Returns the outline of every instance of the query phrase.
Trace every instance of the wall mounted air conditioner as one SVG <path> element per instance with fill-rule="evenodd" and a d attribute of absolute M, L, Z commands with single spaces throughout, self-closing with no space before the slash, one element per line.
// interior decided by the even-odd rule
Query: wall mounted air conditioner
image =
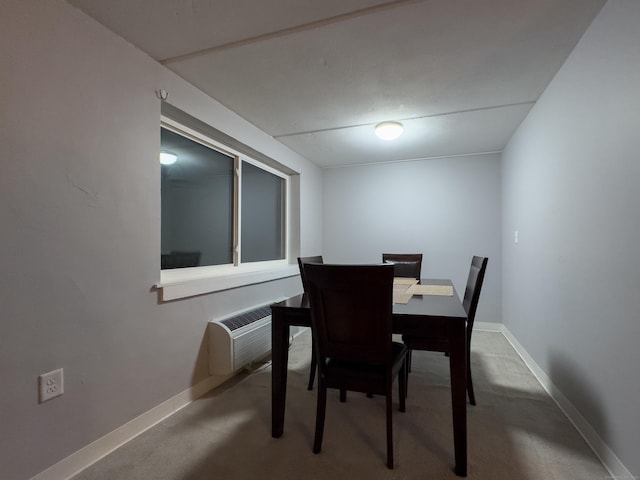
<path fill-rule="evenodd" d="M 250 310 L 234 314 L 221 319 L 210 321 L 208 326 L 209 346 L 209 374 L 230 374 L 240 369 L 254 361 L 264 356 L 271 351 L 271 313 L 270 304 L 258 307 L 254 307 Z"/>

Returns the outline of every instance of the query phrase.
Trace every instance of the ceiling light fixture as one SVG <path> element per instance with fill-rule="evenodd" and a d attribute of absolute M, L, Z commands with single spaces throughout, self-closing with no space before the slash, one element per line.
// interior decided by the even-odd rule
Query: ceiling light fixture
<path fill-rule="evenodd" d="M 160 152 L 159 159 L 161 164 L 164 165 L 170 165 L 174 164 L 177 160 L 177 155 L 167 152 Z"/>
<path fill-rule="evenodd" d="M 392 121 L 386 121 L 380 123 L 375 126 L 375 132 L 378 137 L 384 140 L 393 140 L 399 137 L 403 132 L 403 126 L 401 123 Z"/>

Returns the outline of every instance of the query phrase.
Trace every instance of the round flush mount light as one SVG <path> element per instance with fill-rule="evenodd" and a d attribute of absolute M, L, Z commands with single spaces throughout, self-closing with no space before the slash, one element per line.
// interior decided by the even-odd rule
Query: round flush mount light
<path fill-rule="evenodd" d="M 173 154 L 169 152 L 160 152 L 159 160 L 162 165 L 170 165 L 174 164 L 177 160 L 177 155 Z"/>
<path fill-rule="evenodd" d="M 375 126 L 375 132 L 378 137 L 384 140 L 393 140 L 399 137 L 403 132 L 403 126 L 401 123 L 392 121 L 386 121 L 380 123 Z"/>

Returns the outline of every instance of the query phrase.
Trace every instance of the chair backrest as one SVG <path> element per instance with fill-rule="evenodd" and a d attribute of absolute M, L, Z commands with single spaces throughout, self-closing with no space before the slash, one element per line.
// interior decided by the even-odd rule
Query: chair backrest
<path fill-rule="evenodd" d="M 392 311 L 393 269 L 392 265 L 353 265 L 305 264 L 305 271 L 311 310 L 312 327 L 319 368 L 323 370 L 326 358 L 380 365 L 388 364 L 392 359 Z"/>
<path fill-rule="evenodd" d="M 382 259 L 383 263 L 389 263 L 394 265 L 395 272 L 395 276 L 398 277 L 414 278 L 419 280 L 421 277 L 422 254 L 400 254 L 382 253 Z"/>
<path fill-rule="evenodd" d="M 307 289 L 305 276 L 304 265 L 308 263 L 316 263 L 323 264 L 323 256 L 310 256 L 308 257 L 298 257 L 298 264 L 304 292 L 306 293 Z"/>
<path fill-rule="evenodd" d="M 474 321 L 480 294 L 484 278 L 488 260 L 488 258 L 484 257 L 474 256 L 472 260 L 467 282 L 463 301 L 463 305 L 467 314 L 467 323 L 468 327 L 472 327 Z"/>

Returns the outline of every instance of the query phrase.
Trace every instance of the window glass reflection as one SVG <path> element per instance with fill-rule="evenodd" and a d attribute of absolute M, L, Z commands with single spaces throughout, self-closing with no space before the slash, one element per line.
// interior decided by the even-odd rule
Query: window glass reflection
<path fill-rule="evenodd" d="M 233 263 L 233 178 L 234 158 L 167 129 L 161 127 L 161 151 L 171 153 L 177 156 L 175 163 L 161 166 L 161 231 L 162 269 L 228 264 Z"/>
<path fill-rule="evenodd" d="M 241 262 L 250 262 L 285 259 L 284 230 L 285 206 L 285 180 L 277 176 L 247 162 L 243 162 L 241 180 L 242 185 L 241 218 Z"/>

